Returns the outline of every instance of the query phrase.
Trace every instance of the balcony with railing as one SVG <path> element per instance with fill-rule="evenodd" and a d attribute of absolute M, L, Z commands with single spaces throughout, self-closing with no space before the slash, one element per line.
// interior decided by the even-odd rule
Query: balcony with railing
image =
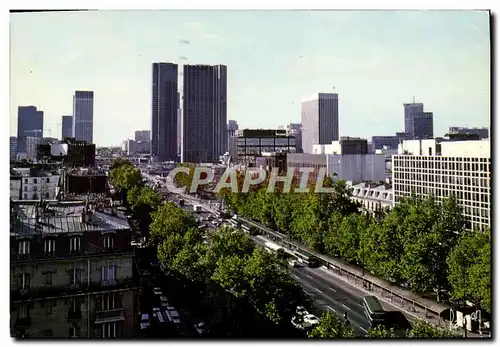
<path fill-rule="evenodd" d="M 20 301 L 19 302 L 36 300 L 53 297 L 68 296 L 104 292 L 112 290 L 129 289 L 133 289 L 139 287 L 139 279 L 137 278 L 128 277 L 126 278 L 104 281 L 91 282 L 90 284 L 82 282 L 78 283 L 56 286 L 48 286 L 25 288 L 11 291 L 11 300 L 14 302 Z"/>
<path fill-rule="evenodd" d="M 125 321 L 123 308 L 116 308 L 112 309 L 100 309 L 102 310 L 96 312 L 96 317 L 95 324 L 110 323 L 112 322 Z"/>

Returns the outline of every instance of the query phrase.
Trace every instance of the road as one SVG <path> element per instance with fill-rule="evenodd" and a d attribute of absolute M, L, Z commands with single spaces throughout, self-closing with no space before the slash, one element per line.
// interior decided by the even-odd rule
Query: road
<path fill-rule="evenodd" d="M 292 276 L 314 300 L 315 306 L 321 311 L 325 311 L 329 310 L 341 317 L 347 312 L 348 319 L 355 328 L 360 336 L 365 336 L 370 327 L 370 323 L 364 314 L 364 310 L 362 304 L 362 298 L 369 294 L 346 281 L 341 280 L 322 268 L 313 268 L 303 267 L 301 268 L 291 268 Z M 385 310 L 390 311 L 401 311 L 409 321 L 415 320 L 416 316 L 406 311 L 402 311 L 401 308 L 386 301 L 381 300 L 381 303 Z M 215 209 L 200 200 L 186 194 L 179 194 L 184 198 L 186 202 L 190 201 L 193 203 L 202 205 L 204 210 L 210 214 L 216 212 Z M 192 205 L 183 207 L 187 211 L 193 212 Z M 253 238 L 256 243 L 262 244 L 261 239 Z M 479 337 L 475 334 L 469 333 L 469 337 Z M 215 228 L 210 222 L 210 227 Z"/>

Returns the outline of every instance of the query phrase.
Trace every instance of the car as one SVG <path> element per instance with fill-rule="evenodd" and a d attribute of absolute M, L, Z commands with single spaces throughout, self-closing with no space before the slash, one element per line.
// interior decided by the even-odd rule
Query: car
<path fill-rule="evenodd" d="M 160 312 L 161 311 L 159 307 L 153 307 L 153 313 L 158 312 Z"/>
<path fill-rule="evenodd" d="M 166 313 L 168 318 L 175 324 L 180 324 L 181 322 L 179 315 L 179 313 L 175 309 L 173 310 L 168 310 L 164 312 Z"/>
<path fill-rule="evenodd" d="M 163 296 L 161 298 L 160 296 L 161 306 L 164 307 L 168 307 L 169 304 L 168 301 L 167 297 Z"/>
<path fill-rule="evenodd" d="M 149 314 L 141 314 L 140 327 L 141 330 L 147 329 L 150 325 L 150 321 L 151 321 Z"/>
<path fill-rule="evenodd" d="M 155 295 L 159 295 L 161 296 L 163 294 L 161 288 L 157 287 L 156 286 L 153 290 L 153 292 Z"/>
<path fill-rule="evenodd" d="M 313 326 L 319 324 L 319 318 L 312 314 L 308 314 L 304 316 L 304 323 L 309 324 L 307 325 Z"/>
<path fill-rule="evenodd" d="M 293 267 L 299 267 L 299 264 L 297 260 L 293 259 L 289 261 L 288 264 Z"/>

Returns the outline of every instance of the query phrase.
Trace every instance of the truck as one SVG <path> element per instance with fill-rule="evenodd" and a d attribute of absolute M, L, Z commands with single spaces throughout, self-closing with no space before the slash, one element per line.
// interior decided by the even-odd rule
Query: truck
<path fill-rule="evenodd" d="M 193 205 L 194 212 L 198 213 L 202 212 L 202 206 L 200 205 Z"/>

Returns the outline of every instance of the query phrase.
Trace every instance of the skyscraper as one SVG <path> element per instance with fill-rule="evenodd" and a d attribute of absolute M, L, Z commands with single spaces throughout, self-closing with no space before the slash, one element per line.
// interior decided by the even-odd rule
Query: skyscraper
<path fill-rule="evenodd" d="M 73 98 L 73 134 L 77 141 L 86 141 L 89 143 L 93 143 L 93 118 L 94 96 L 94 91 L 75 91 Z"/>
<path fill-rule="evenodd" d="M 304 153 L 313 153 L 313 144 L 331 144 L 332 141 L 339 141 L 339 135 L 338 99 L 338 94 L 334 93 L 319 93 L 310 98 L 302 102 L 301 118 L 302 130 L 302 149 Z"/>
<path fill-rule="evenodd" d="M 424 139 L 433 138 L 433 112 L 424 112 L 424 107 L 423 103 L 417 103 L 413 102 L 413 103 L 404 104 L 404 110 L 405 132 L 409 134 L 412 139 Z"/>
<path fill-rule="evenodd" d="M 177 119 L 177 154 L 179 157 L 181 153 L 182 139 L 182 116 L 181 101 L 181 97 L 179 92 L 178 95 L 178 100 Z"/>
<path fill-rule="evenodd" d="M 223 155 L 227 147 L 227 131 L 226 127 L 227 119 L 227 67 L 223 65 L 184 65 L 183 76 L 183 119 L 182 124 L 183 134 L 182 139 L 181 158 L 182 162 L 219 162 L 219 156 Z"/>
<path fill-rule="evenodd" d="M 69 137 L 73 137 L 73 117 L 71 116 L 62 116 L 62 128 L 61 139 L 67 138 Z"/>
<path fill-rule="evenodd" d="M 227 126 L 227 137 L 228 141 L 227 150 L 229 153 L 230 143 L 230 138 L 234 136 L 236 136 L 236 131 L 239 129 L 238 124 L 235 120 L 229 120 Z"/>
<path fill-rule="evenodd" d="M 26 137 L 38 137 L 43 138 L 43 133 L 44 115 L 43 111 L 39 110 L 34 106 L 18 106 L 18 122 L 17 129 L 18 149 L 18 153 L 26 153 Z"/>
<path fill-rule="evenodd" d="M 178 68 L 177 64 L 169 63 L 153 63 L 152 70 L 152 116 L 151 139 L 151 154 L 155 157 L 157 161 L 177 161 L 177 125 L 178 103 Z"/>
<path fill-rule="evenodd" d="M 135 138 L 134 138 L 136 142 L 143 141 L 150 141 L 151 139 L 151 134 L 149 130 L 136 130 L 135 133 Z"/>

